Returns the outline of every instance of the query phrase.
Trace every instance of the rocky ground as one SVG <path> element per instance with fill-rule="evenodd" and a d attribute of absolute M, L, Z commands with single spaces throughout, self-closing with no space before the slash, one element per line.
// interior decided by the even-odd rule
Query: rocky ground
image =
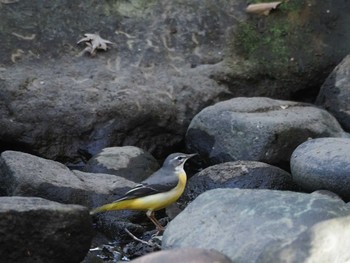
<path fill-rule="evenodd" d="M 246 14 L 245 9 L 249 3 L 262 1 L 227 0 L 125 1 L 0 1 L 0 200 L 0 262 L 113 262 L 131 259 L 135 262 L 318 262 L 349 262 L 350 218 L 350 146 L 349 123 L 350 43 L 349 18 L 350 4 L 346 1 L 285 1 L 267 16 Z M 189 178 L 186 190 L 178 203 L 156 214 L 162 224 L 168 226 L 162 236 L 151 237 L 156 232 L 143 212 L 123 211 L 110 212 L 91 217 L 88 210 L 114 200 L 158 169 L 167 155 L 175 151 L 194 152 L 200 154 L 185 165 Z M 107 41 L 108 50 L 93 50 L 93 44 L 77 43 L 86 33 L 99 34 Z M 134 240 L 126 229 L 149 244 Z"/>

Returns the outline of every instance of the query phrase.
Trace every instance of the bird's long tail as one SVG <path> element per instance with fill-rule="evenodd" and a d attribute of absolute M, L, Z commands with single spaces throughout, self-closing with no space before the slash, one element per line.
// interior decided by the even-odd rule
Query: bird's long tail
<path fill-rule="evenodd" d="M 130 201 L 132 200 L 123 200 L 121 201 L 115 202 L 107 204 L 104 205 L 96 208 L 90 211 L 90 215 L 95 215 L 95 214 L 109 211 L 118 210 L 129 209 L 130 207 Z"/>

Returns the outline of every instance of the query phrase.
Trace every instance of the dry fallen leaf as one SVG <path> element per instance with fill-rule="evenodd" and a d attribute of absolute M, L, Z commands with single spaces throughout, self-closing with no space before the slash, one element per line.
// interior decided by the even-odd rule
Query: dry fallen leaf
<path fill-rule="evenodd" d="M 91 55 L 95 55 L 97 50 L 102 50 L 106 51 L 108 48 L 108 44 L 114 44 L 114 43 L 108 40 L 102 38 L 97 34 L 91 34 L 87 33 L 83 35 L 86 36 L 77 42 L 77 44 L 84 42 L 87 46 L 81 53 L 89 52 Z"/>
<path fill-rule="evenodd" d="M 277 2 L 262 3 L 256 4 L 251 4 L 246 8 L 246 12 L 249 13 L 254 14 L 265 15 L 269 15 L 269 14 L 272 9 L 276 9 L 278 6 L 278 5 L 282 3 L 281 1 Z"/>

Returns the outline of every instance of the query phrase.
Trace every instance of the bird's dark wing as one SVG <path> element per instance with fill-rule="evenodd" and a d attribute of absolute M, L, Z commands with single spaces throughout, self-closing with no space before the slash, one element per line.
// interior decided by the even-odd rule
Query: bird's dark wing
<path fill-rule="evenodd" d="M 155 173 L 150 177 L 142 182 L 132 189 L 125 193 L 125 195 L 118 199 L 116 202 L 118 201 L 132 199 L 160 193 L 169 191 L 177 186 L 178 182 L 178 177 L 175 175 L 171 176 L 167 175 L 166 171 L 164 171 L 161 169 Z"/>

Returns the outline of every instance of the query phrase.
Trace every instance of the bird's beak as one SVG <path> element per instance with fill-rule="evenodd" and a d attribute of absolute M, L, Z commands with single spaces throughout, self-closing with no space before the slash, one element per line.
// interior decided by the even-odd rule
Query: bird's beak
<path fill-rule="evenodd" d="M 187 160 L 188 159 L 197 155 L 199 154 L 197 153 L 193 153 L 195 154 L 189 154 L 185 155 L 187 156 Z"/>

